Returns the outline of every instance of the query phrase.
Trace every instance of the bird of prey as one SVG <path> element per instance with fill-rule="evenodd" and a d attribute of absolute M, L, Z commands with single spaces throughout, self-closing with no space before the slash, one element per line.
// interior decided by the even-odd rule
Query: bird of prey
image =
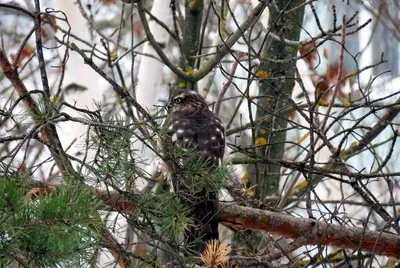
<path fill-rule="evenodd" d="M 218 116 L 210 111 L 206 102 L 201 95 L 194 91 L 184 90 L 176 90 L 171 94 L 168 106 L 169 114 L 163 126 L 164 133 L 161 140 L 164 153 L 171 168 L 174 190 L 180 202 L 189 209 L 193 224 L 188 227 L 185 232 L 185 244 L 189 252 L 202 252 L 207 241 L 214 239 L 219 239 L 218 226 L 218 191 L 212 185 L 216 170 L 222 163 L 225 147 L 225 135 L 224 128 Z"/>

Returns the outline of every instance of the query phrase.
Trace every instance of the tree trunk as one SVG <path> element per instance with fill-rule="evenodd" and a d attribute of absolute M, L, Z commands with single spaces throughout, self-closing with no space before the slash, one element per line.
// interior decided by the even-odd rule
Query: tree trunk
<path fill-rule="evenodd" d="M 304 7 L 299 7 L 304 1 L 279 0 L 275 2 L 277 6 L 271 5 L 269 21 L 268 25 L 272 32 L 282 40 L 272 39 L 269 47 L 264 44 L 262 51 L 261 63 L 257 74 L 260 79 L 259 97 L 257 100 L 257 106 L 256 119 L 269 115 L 273 115 L 272 120 L 268 120 L 256 126 L 255 135 L 255 143 L 260 146 L 257 150 L 257 155 L 263 158 L 279 160 L 283 158 L 286 138 L 286 133 L 283 129 L 287 126 L 289 112 L 281 112 L 282 108 L 288 105 L 287 99 L 291 97 L 295 82 L 295 67 L 298 48 L 297 46 L 286 44 L 282 39 L 288 39 L 294 41 L 299 40 L 301 26 L 303 19 Z M 249 184 L 253 185 L 257 185 L 256 192 L 256 196 L 261 200 L 268 195 L 277 195 L 279 191 L 280 169 L 280 165 L 270 164 L 261 164 L 250 168 Z M 284 11 L 288 13 L 283 16 Z"/>

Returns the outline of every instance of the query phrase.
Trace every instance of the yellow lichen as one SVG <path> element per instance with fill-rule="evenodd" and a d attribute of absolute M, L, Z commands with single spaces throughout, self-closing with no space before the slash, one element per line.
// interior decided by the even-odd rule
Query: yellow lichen
<path fill-rule="evenodd" d="M 347 160 L 349 156 L 347 154 L 347 150 L 343 149 L 340 151 L 339 157 L 340 156 L 343 160 Z"/>
<path fill-rule="evenodd" d="M 262 145 L 267 143 L 266 139 L 262 137 L 258 138 L 255 142 L 256 145 Z"/>
<path fill-rule="evenodd" d="M 307 181 L 303 181 L 299 183 L 293 188 L 299 190 L 303 189 L 307 187 L 308 183 Z"/>
<path fill-rule="evenodd" d="M 258 70 L 257 72 L 257 76 L 261 79 L 263 80 L 264 79 L 268 78 L 268 73 L 266 71 L 262 70 Z"/>
<path fill-rule="evenodd" d="M 351 105 L 351 103 L 347 102 L 343 103 L 343 106 L 346 107 L 350 107 Z"/>
<path fill-rule="evenodd" d="M 322 98 L 321 97 L 318 101 L 318 104 L 322 106 L 327 106 L 328 105 L 328 101 L 327 101 Z"/>
<path fill-rule="evenodd" d="M 110 59 L 113 61 L 117 59 L 118 58 L 118 54 L 117 50 L 114 50 L 110 55 Z"/>
<path fill-rule="evenodd" d="M 351 72 L 347 74 L 347 77 L 354 76 L 358 73 L 356 72 Z"/>
<path fill-rule="evenodd" d="M 358 145 L 358 143 L 359 142 L 355 141 L 351 143 L 350 147 L 353 147 Z"/>
<path fill-rule="evenodd" d="M 186 73 L 190 75 L 193 74 L 193 69 L 191 68 L 187 68 L 186 71 Z"/>
<path fill-rule="evenodd" d="M 178 87 L 182 89 L 185 88 L 186 88 L 186 82 L 182 81 L 178 83 Z"/>

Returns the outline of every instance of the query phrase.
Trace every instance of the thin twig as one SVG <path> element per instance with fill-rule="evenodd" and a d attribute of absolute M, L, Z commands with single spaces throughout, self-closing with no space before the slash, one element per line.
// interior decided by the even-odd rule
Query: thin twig
<path fill-rule="evenodd" d="M 27 110 L 31 115 L 32 119 L 36 120 L 38 124 L 43 124 L 43 127 L 41 129 L 41 142 L 47 145 L 60 171 L 64 175 L 68 175 L 72 177 L 78 176 L 74 169 L 65 152 L 59 139 L 55 126 L 52 122 L 48 122 L 49 119 L 44 116 L 30 94 L 28 94 L 28 90 L 26 89 L 25 85 L 21 80 L 18 73 L 16 67 L 14 68 L 8 60 L 3 50 L 0 47 L 0 67 L 3 71 L 5 75 L 13 85 L 14 89 L 21 98 L 23 97 L 22 101 L 25 106 Z"/>
<path fill-rule="evenodd" d="M 339 60 L 339 64 L 337 77 L 335 86 L 328 106 L 325 115 L 324 119 L 321 125 L 321 129 L 325 132 L 325 127 L 328 119 L 330 115 L 334 102 L 335 104 L 337 94 L 340 88 L 340 85 L 342 81 L 343 72 L 344 58 L 344 51 L 346 40 L 346 28 L 342 26 L 341 39 L 340 53 Z M 342 19 L 342 22 L 344 26 L 346 22 L 346 16 L 344 15 Z"/>
<path fill-rule="evenodd" d="M 119 85 L 94 63 L 92 59 L 85 54 L 81 49 L 79 49 L 75 43 L 71 43 L 71 48 L 80 54 L 81 56 L 84 60 L 85 64 L 87 64 L 95 71 L 107 81 L 113 88 L 115 92 L 119 94 L 119 95 L 122 99 L 126 98 L 130 104 L 134 106 L 144 117 L 146 119 L 154 125 L 157 125 L 149 113 L 130 95 L 128 91 L 124 89 Z"/>
<path fill-rule="evenodd" d="M 43 50 L 41 26 L 40 0 L 35 0 L 35 6 L 36 10 L 35 12 L 34 21 L 36 41 L 36 48 L 38 57 L 42 83 L 44 92 L 45 92 L 46 102 L 50 99 L 50 90 L 47 76 L 45 62 L 43 54 Z"/>
<path fill-rule="evenodd" d="M 232 82 L 233 79 L 236 72 L 237 67 L 240 60 L 243 58 L 244 54 L 245 53 L 236 52 L 235 54 L 237 57 L 235 61 L 233 62 L 231 70 L 230 75 L 228 78 L 228 80 L 221 90 L 221 91 L 217 99 L 215 106 L 215 111 L 214 111 L 216 115 L 219 115 L 220 110 L 222 103 L 223 98 Z"/>
<path fill-rule="evenodd" d="M 139 15 L 143 25 L 143 27 L 149 41 L 165 65 L 171 69 L 171 71 L 181 78 L 188 82 L 196 82 L 206 76 L 221 60 L 224 57 L 229 53 L 234 44 L 242 37 L 242 33 L 251 27 L 257 20 L 261 14 L 270 3 L 270 1 L 262 1 L 256 5 L 247 18 L 240 26 L 240 28 L 233 33 L 219 49 L 215 56 L 203 64 L 199 70 L 195 70 L 192 75 L 188 74 L 173 64 L 165 54 L 160 46 L 155 39 L 149 27 L 145 14 L 143 4 L 143 0 L 138 2 L 137 6 Z"/>
<path fill-rule="evenodd" d="M 343 73 L 344 53 L 345 42 L 346 34 L 346 27 L 342 27 L 341 37 L 342 37 L 341 41 L 341 45 L 339 61 L 339 68 L 336 83 L 333 94 L 330 101 L 326 111 L 324 119 L 320 127 L 320 128 L 324 133 L 327 121 L 330 115 L 331 111 L 336 99 L 337 94 L 339 90 L 340 86 L 339 86 L 341 82 Z M 297 172 L 294 178 L 290 182 L 288 186 L 282 193 L 282 197 L 277 207 L 281 209 L 283 208 L 293 189 L 297 183 L 299 178 L 300 178 L 301 172 Z M 311 149 L 307 154 L 304 160 L 305 161 L 311 157 L 314 152 Z M 315 146 L 321 137 L 318 134 L 313 142 Z M 345 14 L 342 19 L 342 26 L 346 25 L 346 19 Z"/>

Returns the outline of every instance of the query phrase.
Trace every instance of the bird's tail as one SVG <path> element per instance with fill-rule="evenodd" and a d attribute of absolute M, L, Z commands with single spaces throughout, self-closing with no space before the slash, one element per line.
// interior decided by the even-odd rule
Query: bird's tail
<path fill-rule="evenodd" d="M 186 244 L 189 251 L 193 252 L 202 253 L 205 248 L 206 242 L 214 239 L 218 240 L 219 238 L 218 226 L 219 222 L 218 213 L 219 207 L 218 194 L 214 192 L 206 193 L 202 193 L 196 203 L 192 204 L 192 208 L 191 213 L 194 220 L 194 224 L 189 227 L 185 233 Z"/>

